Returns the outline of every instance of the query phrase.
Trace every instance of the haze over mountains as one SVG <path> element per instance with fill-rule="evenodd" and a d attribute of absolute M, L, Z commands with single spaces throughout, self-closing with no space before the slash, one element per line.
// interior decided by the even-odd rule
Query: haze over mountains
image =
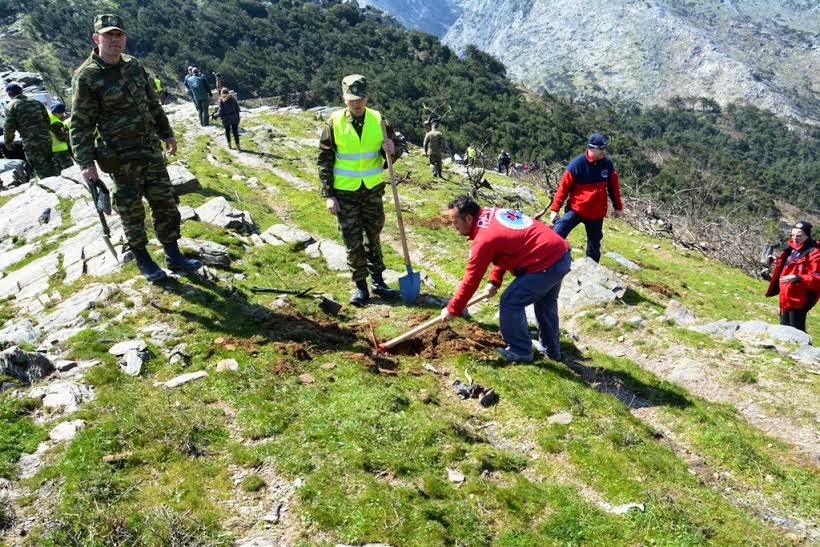
<path fill-rule="evenodd" d="M 719 3 L 663 0 L 606 2 L 601 0 L 449 0 L 359 0 L 394 14 L 402 24 L 442 36 L 443 42 L 460 52 L 470 43 L 495 56 L 507 66 L 509 76 L 534 89 L 578 97 L 605 96 L 637 101 L 643 104 L 662 104 L 674 96 L 705 96 L 724 103 L 740 101 L 809 122 L 820 123 L 820 4 L 814 1 L 726 0 Z"/>

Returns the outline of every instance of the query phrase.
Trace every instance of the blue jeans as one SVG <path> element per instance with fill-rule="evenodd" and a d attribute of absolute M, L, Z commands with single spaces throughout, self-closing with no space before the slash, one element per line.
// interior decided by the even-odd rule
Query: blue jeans
<path fill-rule="evenodd" d="M 562 237 L 566 239 L 571 231 L 581 222 L 585 225 L 587 237 L 586 255 L 591 258 L 596 262 L 600 262 L 602 233 L 603 219 L 595 220 L 583 220 L 575 211 L 568 210 L 565 214 L 556 221 L 552 229 Z"/>
<path fill-rule="evenodd" d="M 567 251 L 557 262 L 545 270 L 538 272 L 524 274 L 516 278 L 503 293 L 500 300 L 500 324 L 501 334 L 512 352 L 521 355 L 532 355 L 532 345 L 525 310 L 526 306 L 533 304 L 539 331 L 539 340 L 547 352 L 548 357 L 556 360 L 560 359 L 558 300 L 562 279 L 571 269 L 570 251 Z"/>

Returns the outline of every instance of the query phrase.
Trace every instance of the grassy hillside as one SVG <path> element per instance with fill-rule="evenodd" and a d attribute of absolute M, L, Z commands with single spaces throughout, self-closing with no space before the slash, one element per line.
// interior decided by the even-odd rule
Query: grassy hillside
<path fill-rule="evenodd" d="M 494 159 L 503 147 L 511 152 L 516 161 L 537 161 L 550 166 L 565 164 L 575 155 L 589 133 L 600 130 L 613 136 L 612 148 L 619 158 L 618 168 L 628 189 L 640 187 L 667 201 L 679 191 L 707 194 L 708 206 L 718 214 L 729 214 L 755 222 L 779 216 L 773 201 L 781 198 L 808 212 L 820 212 L 820 134 L 816 128 L 801 128 L 798 120 L 785 122 L 757 108 L 736 105 L 722 111 L 713 101 L 691 98 L 674 102 L 669 108 L 641 108 L 635 105 L 601 101 L 588 104 L 548 94 L 532 99 L 505 77 L 505 67 L 495 58 L 469 46 L 462 60 L 430 34 L 404 30 L 382 15 L 337 0 L 318 2 L 294 0 L 264 4 L 255 0 L 226 0 L 218 3 L 178 1 L 127 1 L 123 2 L 39 0 L 35 2 L 5 1 L 7 22 L 19 16 L 24 36 L 33 44 L 23 60 L 17 50 L 1 51 L 7 59 L 49 74 L 54 85 L 67 84 L 71 71 L 89 53 L 93 13 L 114 10 L 127 17 L 130 51 L 144 60 L 149 70 L 161 74 L 168 88 L 178 86 L 187 65 L 198 65 L 208 75 L 217 70 L 240 96 L 280 96 L 284 102 L 308 107 L 338 101 L 338 83 L 345 74 L 358 72 L 369 76 L 373 101 L 381 104 L 393 123 L 417 145 L 423 137 L 424 108 L 446 103 L 451 109 L 442 126 L 457 152 L 472 144 L 485 147 L 486 154 Z"/>
<path fill-rule="evenodd" d="M 93 281 L 116 282 L 122 289 L 96 310 L 101 316 L 93 325 L 59 345 L 70 359 L 100 360 L 80 378 L 95 389 L 96 398 L 68 415 L 47 413 L 25 391 L 0 393 L 0 471 L 16 489 L 11 506 L 0 505 L 0 526 L 9 545 L 230 545 L 236 540 L 265 536 L 289 545 L 386 543 L 392 545 L 559 545 L 574 544 L 765 545 L 810 543 L 820 507 L 817 467 L 783 432 L 817 425 L 810 406 L 818 394 L 817 375 L 770 348 L 751 349 L 672 326 L 659 315 L 672 295 L 704 321 L 723 318 L 776 320 L 776 302 L 762 298 L 763 283 L 666 242 L 652 240 L 615 221 L 608 221 L 604 246 L 640 263 L 640 272 L 621 271 L 631 287 L 622 301 L 563 320 L 567 364 L 540 359 L 529 365 L 508 366 L 492 357 L 498 338 L 495 302 L 475 309 L 473 321 L 459 320 L 399 354 L 373 354 L 372 339 L 386 340 L 439 310 L 434 303 L 408 307 L 377 302 L 362 310 L 346 307 L 338 318 L 323 314 L 312 299 L 252 294 L 249 286 L 315 287 L 345 303 L 351 282 L 322 261 L 290 246 L 254 246 L 245 238 L 195 220 L 184 223 L 182 235 L 226 244 L 235 260 L 230 269 L 214 268 L 212 276 L 175 280 L 156 288 L 141 280 L 133 264 L 107 277 L 65 285 L 57 273 L 50 283 L 65 298 Z M 317 192 L 293 183 L 315 181 L 315 140 L 320 122 L 309 112 L 275 112 L 244 116 L 243 154 L 225 149 L 220 129 L 195 127 L 193 107 L 171 108 L 183 158 L 204 185 L 201 193 L 182 196 L 182 204 L 196 207 L 218 195 L 251 214 L 262 231 L 276 222 L 302 228 L 318 238 L 339 239 L 334 219 L 324 211 Z M 411 176 L 400 187 L 415 265 L 430 276 L 424 292 L 447 298 L 463 271 L 468 243 L 441 218 L 444 203 L 463 189 L 463 178 L 448 168 L 446 181 L 431 180 L 425 160 L 416 149 L 396 167 Z M 707 364 L 717 392 L 701 396 L 652 372 L 650 364 L 687 358 Z M 116 342 L 142 336 L 159 323 L 162 336 L 148 347 L 154 355 L 137 378 L 123 374 L 108 349 Z M 22 481 L 14 462 L 35 448 L 53 426 L 77 418 L 87 422 L 71 443 L 56 443 L 42 454 L 44 466 Z M 535 193 L 523 208 L 533 215 L 547 199 L 540 189 L 490 173 L 494 191 L 483 194 L 484 204 L 509 204 L 518 186 Z M 452 380 L 465 380 L 465 368 L 477 383 L 497 389 L 501 401 L 488 409 L 456 397 Z M 384 230 L 388 268 L 403 272 L 394 220 Z M 171 390 L 160 384 L 180 374 L 203 370 L 208 376 Z M 169 361 L 167 349 L 185 341 L 191 364 Z M 238 371 L 217 372 L 218 362 L 236 358 Z M 779 420 L 789 426 L 766 434 L 752 422 L 762 426 Z M 633 501 L 644 505 L 620 515 L 611 509 Z M 601 323 L 601 313 L 621 318 L 615 328 Z M 820 335 L 820 320 L 810 315 L 810 333 Z M 571 235 L 575 248 L 582 248 L 582 229 Z M 764 405 L 752 415 L 746 409 L 752 399 Z M 13 301 L 2 304 L 5 317 L 14 314 Z M 637 313 L 646 319 L 640 326 L 626 320 Z M 32 517 L 23 538 L 17 526 Z M 131 312 L 115 318 L 119 304 Z"/>

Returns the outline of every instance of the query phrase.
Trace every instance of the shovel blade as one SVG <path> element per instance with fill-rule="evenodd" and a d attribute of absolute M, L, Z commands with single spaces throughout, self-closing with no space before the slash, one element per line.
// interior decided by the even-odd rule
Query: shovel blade
<path fill-rule="evenodd" d="M 399 283 L 400 293 L 404 304 L 409 305 L 414 304 L 420 293 L 420 276 L 419 272 L 413 272 L 409 266 L 407 275 L 403 276 L 398 279 Z"/>

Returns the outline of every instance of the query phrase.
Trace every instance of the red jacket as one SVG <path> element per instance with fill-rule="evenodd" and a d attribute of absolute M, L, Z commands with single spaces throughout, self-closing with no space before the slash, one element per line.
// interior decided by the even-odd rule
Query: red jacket
<path fill-rule="evenodd" d="M 799 249 L 795 248 L 793 242 L 789 240 L 789 245 L 778 258 L 766 295 L 766 296 L 780 295 L 780 311 L 795 310 L 809 310 L 817 303 L 820 292 L 820 250 L 814 240 L 809 239 Z M 792 283 L 781 283 L 780 278 L 787 275 L 799 275 L 799 280 Z"/>
<path fill-rule="evenodd" d="M 568 209 L 573 211 L 585 220 L 599 220 L 605 218 L 607 211 L 607 197 L 609 196 L 616 210 L 623 210 L 620 192 L 619 177 L 611 160 L 606 157 L 596 161 L 590 159 L 587 152 L 571 160 L 563 176 L 550 207 L 551 211 L 558 212 L 566 199 L 569 198 Z"/>
<path fill-rule="evenodd" d="M 447 308 L 452 315 L 460 315 L 468 302 L 477 289 L 489 265 L 494 265 L 489 276 L 489 281 L 501 287 L 505 271 L 511 271 L 514 275 L 545 270 L 557 262 L 570 248 L 567 242 L 546 225 L 517 211 L 497 208 L 483 208 L 478 215 L 469 238 L 472 242 L 469 257 L 464 276 Z"/>

